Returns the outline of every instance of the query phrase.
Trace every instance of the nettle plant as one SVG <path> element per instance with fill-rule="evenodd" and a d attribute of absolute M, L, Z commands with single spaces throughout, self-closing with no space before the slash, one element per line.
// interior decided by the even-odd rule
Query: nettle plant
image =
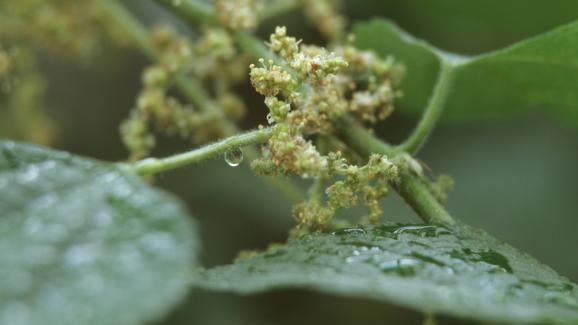
<path fill-rule="evenodd" d="M 384 19 L 356 24 L 349 34 L 338 1 L 301 1 L 217 0 L 214 5 L 194 0 L 156 0 L 199 34 L 194 41 L 167 25 L 146 27 L 118 0 L 81 1 L 9 1 L 0 5 L 1 21 L 0 76 L 8 108 L 2 120 L 37 143 L 52 137 L 54 124 L 37 108 L 44 88 L 29 43 L 66 55 L 87 56 L 105 34 L 124 44 L 133 44 L 152 60 L 142 73 L 142 88 L 128 117 L 120 127 L 122 139 L 131 153 L 127 162 L 110 163 L 7 140 L 0 142 L 0 324 L 131 324 L 160 319 L 192 288 L 250 294 L 286 286 L 392 302 L 430 314 L 443 314 L 490 322 L 537 323 L 578 323 L 578 286 L 526 254 L 452 218 L 444 208 L 452 181 L 449 176 L 432 177 L 414 157 L 425 142 L 444 110 L 451 116 L 482 113 L 490 116 L 507 105 L 551 104 L 564 110 L 578 102 L 576 67 L 578 24 L 571 24 L 496 52 L 470 57 L 447 53 L 415 39 Z M 150 185 L 154 175 L 206 160 L 221 155 L 231 167 L 248 160 L 253 170 L 295 203 L 292 214 L 296 224 L 286 244 L 276 244 L 264 251 L 243 251 L 232 264 L 209 269 L 199 267 L 196 227 L 178 199 Z M 330 43 L 325 47 L 303 43 L 282 26 L 276 27 L 266 41 L 251 34 L 260 22 L 299 7 Z M 423 111 L 415 130 L 401 144 L 392 145 L 374 135 L 371 128 L 390 116 L 402 95 L 410 108 Z M 268 124 L 243 133 L 237 125 L 247 109 L 235 86 L 247 81 L 263 99 Z M 392 190 L 396 191 L 425 223 L 399 224 L 383 221 L 380 200 Z M 156 135 L 173 136 L 192 140 L 196 149 L 164 158 L 150 158 Z M 338 219 L 337 212 L 358 205 L 366 206 L 367 213 L 353 223 Z M 305 194 L 287 175 L 309 180 L 312 186 Z M 421 108 L 421 94 L 431 92 L 425 108 Z"/>

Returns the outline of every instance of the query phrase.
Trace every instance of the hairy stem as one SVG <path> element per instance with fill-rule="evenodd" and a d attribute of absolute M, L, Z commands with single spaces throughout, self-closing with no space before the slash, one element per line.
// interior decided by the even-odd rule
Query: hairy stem
<path fill-rule="evenodd" d="M 136 162 L 132 165 L 134 170 L 139 174 L 144 175 L 154 174 L 171 170 L 199 162 L 227 152 L 234 149 L 250 145 L 262 143 L 267 141 L 271 134 L 270 129 L 261 129 L 239 134 L 205 146 L 187 152 L 164 158 L 147 158 Z"/>
<path fill-rule="evenodd" d="M 393 149 L 397 152 L 407 152 L 413 154 L 417 153 L 419 150 L 427 140 L 441 115 L 453 83 L 455 73 L 455 69 L 452 64 L 442 60 L 441 62 L 440 73 L 427 106 L 421 118 L 416 127 L 409 137 L 402 143 Z"/>
<path fill-rule="evenodd" d="M 420 217 L 425 221 L 429 223 L 446 224 L 454 224 L 454 220 L 440 203 L 434 197 L 422 179 L 408 170 L 401 168 L 400 177 L 399 181 L 391 184 L 395 189 Z M 343 118 L 339 127 L 341 134 L 345 141 L 355 150 L 364 155 L 369 155 L 373 153 L 383 154 L 392 157 L 398 154 L 397 150 L 376 138 L 358 123 L 350 118 Z"/>

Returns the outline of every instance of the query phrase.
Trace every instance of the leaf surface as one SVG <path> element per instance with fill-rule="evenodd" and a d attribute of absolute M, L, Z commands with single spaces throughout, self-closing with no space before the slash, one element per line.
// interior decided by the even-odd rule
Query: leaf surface
<path fill-rule="evenodd" d="M 343 229 L 332 234 L 313 234 L 289 241 L 286 245 L 276 246 L 257 256 L 239 260 L 233 264 L 203 271 L 198 285 L 206 289 L 250 294 L 278 288 L 300 287 L 347 296 L 370 298 L 395 303 L 419 310 L 495 322 L 578 322 L 578 287 L 526 254 L 498 241 L 481 231 L 460 224 L 451 228 L 427 225 L 408 225 L 387 224 L 376 227 Z"/>
<path fill-rule="evenodd" d="M 135 324 L 153 320 L 165 313 L 186 294 L 196 260 L 195 230 L 181 203 L 168 194 L 151 188 L 136 176 L 118 166 L 39 147 L 0 140 L 0 324 Z"/>

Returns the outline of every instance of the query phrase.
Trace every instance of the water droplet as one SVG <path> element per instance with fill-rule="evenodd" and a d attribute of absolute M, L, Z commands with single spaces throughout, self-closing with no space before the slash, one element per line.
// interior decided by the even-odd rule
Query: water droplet
<path fill-rule="evenodd" d="M 443 235 L 447 235 L 452 234 L 450 230 L 444 227 L 428 225 L 417 225 L 415 226 L 406 226 L 400 227 L 392 232 L 394 235 L 398 236 L 402 234 L 411 234 L 416 235 L 420 237 L 437 237 Z"/>
<path fill-rule="evenodd" d="M 243 160 L 243 153 L 241 149 L 239 148 L 234 148 L 234 149 L 227 151 L 224 155 L 225 160 L 228 165 L 232 167 L 236 167 L 240 165 Z"/>
<path fill-rule="evenodd" d="M 344 229 L 340 229 L 332 233 L 334 235 L 360 235 L 365 234 L 367 233 L 365 229 L 361 228 L 346 228 Z"/>
<path fill-rule="evenodd" d="M 421 263 L 417 260 L 408 258 L 396 259 L 398 260 L 386 261 L 379 264 L 379 268 L 386 273 L 396 273 L 402 276 L 410 276 L 415 274 L 415 268 Z"/>

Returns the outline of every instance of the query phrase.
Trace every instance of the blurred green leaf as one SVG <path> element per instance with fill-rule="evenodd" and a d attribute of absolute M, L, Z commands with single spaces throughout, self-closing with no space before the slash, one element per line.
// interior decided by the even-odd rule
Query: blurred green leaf
<path fill-rule="evenodd" d="M 405 33 L 392 23 L 385 20 L 375 20 L 368 23 L 357 24 L 354 30 L 357 45 L 362 48 L 374 50 L 381 55 L 393 55 L 407 66 L 408 73 L 403 85 L 404 97 L 400 102 L 401 111 L 421 112 L 426 103 L 437 76 L 440 60 L 449 60 L 458 64 L 454 86 L 447 104 L 444 118 L 452 120 L 468 120 L 484 118 L 497 118 L 511 115 L 517 112 L 538 109 L 556 110 L 564 118 L 576 120 L 578 116 L 578 93 L 575 88 L 578 83 L 578 22 L 566 25 L 544 34 L 522 41 L 504 49 L 473 57 L 460 56 L 442 51 Z"/>
<path fill-rule="evenodd" d="M 274 247 L 259 255 L 237 261 L 233 264 L 204 271 L 198 285 L 206 289 L 249 294 L 284 287 L 297 287 L 308 288 L 341 295 L 362 297 L 393 302 L 419 310 L 495 322 L 578 322 L 578 287 L 534 259 L 480 231 L 461 225 L 450 228 L 427 225 L 410 225 L 387 224 L 375 227 L 343 229 L 332 234 L 313 234 L 289 241 L 286 245 Z"/>
<path fill-rule="evenodd" d="M 507 46 L 525 38 L 539 34 L 578 19 L 578 2 L 571 0 L 554 0 L 550 1 L 536 0 L 472 0 L 467 2 L 455 0 L 346 0 L 346 12 L 356 20 L 363 20 L 372 17 L 386 17 L 396 22 L 405 30 L 440 47 L 457 53 L 478 54 Z"/>
<path fill-rule="evenodd" d="M 0 277 L 0 324 L 134 324 L 155 319 L 163 314 L 186 294 L 195 262 L 195 230 L 180 203 L 171 196 L 151 188 L 137 177 L 117 166 L 35 146 L 2 141 L 0 145 Z"/>

